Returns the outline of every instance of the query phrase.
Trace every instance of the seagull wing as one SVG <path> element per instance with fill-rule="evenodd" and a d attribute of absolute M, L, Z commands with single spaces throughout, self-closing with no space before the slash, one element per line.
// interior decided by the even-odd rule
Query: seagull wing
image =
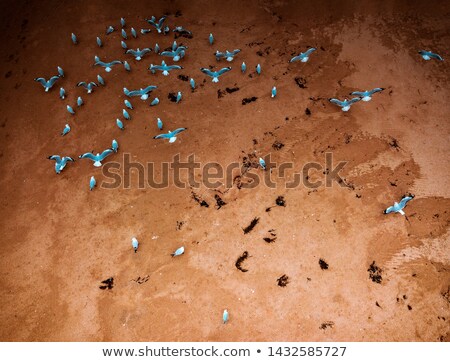
<path fill-rule="evenodd" d="M 349 105 L 353 104 L 361 100 L 362 99 L 358 97 L 354 97 L 356 98 L 353 98 L 350 100 L 348 102 Z"/>
<path fill-rule="evenodd" d="M 392 212 L 395 212 L 395 210 L 394 206 L 391 206 L 387 208 L 384 212 L 384 214 L 388 214 Z"/>
<path fill-rule="evenodd" d="M 66 159 L 68 161 L 75 162 L 75 160 L 71 157 L 67 156 L 63 158 Z"/>
<path fill-rule="evenodd" d="M 175 57 L 173 56 L 178 55 L 173 51 L 164 51 L 159 54 L 162 56 L 166 56 Z"/>
<path fill-rule="evenodd" d="M 51 155 L 53 156 L 49 156 L 48 159 L 53 160 L 54 160 L 58 163 L 61 162 L 61 159 L 59 155 Z"/>
<path fill-rule="evenodd" d="M 308 49 L 305 53 L 302 53 L 306 56 L 310 56 L 309 55 L 316 50 L 316 48 L 312 48 Z"/>
<path fill-rule="evenodd" d="M 356 95 L 361 97 L 365 96 L 365 92 L 356 91 L 349 94 L 354 95 Z"/>
<path fill-rule="evenodd" d="M 113 60 L 115 61 L 110 61 L 112 62 L 108 63 L 109 66 L 117 64 L 122 64 L 123 62 L 119 60 Z"/>
<path fill-rule="evenodd" d="M 384 90 L 384 88 L 375 88 L 373 89 L 369 92 L 371 95 L 377 92 L 380 92 Z"/>
<path fill-rule="evenodd" d="M 109 148 L 105 150 L 101 153 L 100 157 L 102 160 L 112 153 L 115 152 L 111 149 Z"/>
<path fill-rule="evenodd" d="M 82 86 L 86 88 L 87 87 L 87 83 L 83 81 L 84 82 L 80 82 L 76 85 L 78 86 Z"/>
<path fill-rule="evenodd" d="M 330 102 L 342 107 L 343 103 L 343 102 L 337 99 L 331 98 L 329 100 Z"/>
<path fill-rule="evenodd" d="M 143 92 L 139 90 L 136 90 L 132 91 L 128 91 L 128 93 L 126 95 L 130 97 L 135 96 L 140 96 L 144 93 Z"/>
<path fill-rule="evenodd" d="M 128 49 L 125 53 L 127 54 L 131 54 L 136 57 L 138 55 L 137 51 L 136 51 L 132 49 Z"/>
<path fill-rule="evenodd" d="M 166 16 L 162 16 L 164 17 L 161 17 L 158 23 L 158 27 L 161 28 L 166 18 Z"/>
<path fill-rule="evenodd" d="M 179 128 L 171 132 L 171 135 L 172 137 L 183 131 L 187 129 L 188 128 Z"/>
<path fill-rule="evenodd" d="M 159 135 L 152 137 L 155 139 L 169 138 L 171 137 L 170 134 L 159 134 Z"/>
<path fill-rule="evenodd" d="M 49 86 L 52 87 L 56 81 L 57 80 L 61 77 L 58 76 L 54 76 L 50 78 L 48 82 Z"/>
<path fill-rule="evenodd" d="M 107 67 L 109 63 L 106 63 L 102 61 L 99 60 L 95 62 L 94 65 L 98 65 L 100 66 Z"/>
<path fill-rule="evenodd" d="M 34 80 L 38 82 L 44 87 L 48 86 L 47 85 L 47 81 L 43 78 L 41 77 L 39 78 L 35 78 Z"/>
<path fill-rule="evenodd" d="M 217 73 L 216 71 L 217 75 L 218 76 L 219 76 L 231 70 L 231 67 L 227 67 L 220 69 Z"/>
<path fill-rule="evenodd" d="M 290 61 L 291 62 L 293 62 L 301 60 L 302 58 L 299 54 L 298 56 L 294 56 Z"/>
<path fill-rule="evenodd" d="M 158 87 L 156 86 L 155 86 L 152 85 L 148 86 L 141 91 L 142 92 L 146 94 L 152 91 Z"/>
<path fill-rule="evenodd" d="M 403 197 L 399 204 L 399 207 L 402 209 L 406 206 L 407 202 L 413 199 L 415 197 L 413 196 L 407 196 Z"/>
<path fill-rule="evenodd" d="M 96 156 L 92 153 L 85 153 L 79 156 L 79 158 L 84 159 L 82 158 L 87 158 L 93 160 L 93 161 L 97 161 L 97 160 Z"/>
<path fill-rule="evenodd" d="M 235 55 L 241 51 L 240 49 L 236 49 L 232 51 L 232 54 Z"/>
<path fill-rule="evenodd" d="M 443 58 L 439 55 L 435 53 L 430 52 L 430 57 L 437 59 L 441 61 L 443 61 Z"/>
<path fill-rule="evenodd" d="M 213 72 L 207 68 L 201 68 L 200 70 L 207 75 L 211 77 L 215 77 L 216 76 L 215 72 Z"/>
<path fill-rule="evenodd" d="M 98 85 L 94 82 L 90 82 L 88 85 L 92 87 L 93 86 L 98 87 Z"/>

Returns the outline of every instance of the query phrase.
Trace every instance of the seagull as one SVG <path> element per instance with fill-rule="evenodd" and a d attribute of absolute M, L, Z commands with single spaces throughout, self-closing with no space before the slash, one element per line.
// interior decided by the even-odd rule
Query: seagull
<path fill-rule="evenodd" d="M 179 103 L 180 102 L 182 98 L 182 94 L 181 91 L 178 91 L 176 99 L 176 103 Z"/>
<path fill-rule="evenodd" d="M 366 102 L 371 100 L 373 94 L 377 92 L 380 92 L 384 90 L 384 88 L 375 88 L 369 91 L 367 90 L 363 92 L 356 91 L 349 94 L 354 95 L 361 97 L 361 100 Z"/>
<path fill-rule="evenodd" d="M 165 56 L 172 57 L 174 62 L 176 62 L 185 56 L 185 47 L 181 47 L 181 46 L 176 49 L 177 50 L 168 51 L 164 51 L 160 53 L 161 56 Z"/>
<path fill-rule="evenodd" d="M 157 55 L 159 53 L 160 49 L 159 45 L 157 44 L 159 43 L 156 43 L 154 49 L 154 51 Z"/>
<path fill-rule="evenodd" d="M 78 87 L 82 86 L 83 87 L 86 89 L 88 94 L 92 92 L 94 88 L 92 87 L 98 87 L 98 86 L 95 82 L 91 82 L 87 83 L 83 81 L 83 82 L 76 83 Z"/>
<path fill-rule="evenodd" d="M 141 29 L 141 34 L 146 34 L 151 32 L 151 29 Z"/>
<path fill-rule="evenodd" d="M 126 61 L 124 61 L 124 67 L 126 71 L 131 71 L 131 68 L 128 62 Z"/>
<path fill-rule="evenodd" d="M 401 215 L 405 215 L 403 208 L 405 208 L 406 204 L 416 196 L 412 194 L 410 194 L 402 197 L 400 203 L 394 202 L 394 205 L 389 207 L 385 210 L 383 212 L 384 214 L 388 214 L 393 212 L 397 212 L 401 214 Z"/>
<path fill-rule="evenodd" d="M 73 44 L 77 44 L 78 43 L 76 35 L 73 33 L 72 32 L 71 37 Z"/>
<path fill-rule="evenodd" d="M 90 191 L 92 191 L 96 185 L 96 181 L 94 176 L 91 176 L 90 181 Z"/>
<path fill-rule="evenodd" d="M 421 54 L 422 58 L 425 60 L 429 60 L 432 58 L 442 61 L 444 60 L 441 56 L 437 54 L 430 51 L 421 50 L 417 53 Z"/>
<path fill-rule="evenodd" d="M 85 103 L 83 101 L 80 95 L 77 99 L 77 106 L 79 107 Z"/>
<path fill-rule="evenodd" d="M 298 55 L 292 58 L 289 62 L 291 63 L 296 61 L 307 62 L 311 53 L 317 49 L 315 48 L 309 48 L 308 50 L 303 53 L 301 53 Z"/>
<path fill-rule="evenodd" d="M 260 157 L 259 159 L 259 163 L 263 170 L 267 169 L 266 168 L 266 164 L 263 158 Z"/>
<path fill-rule="evenodd" d="M 126 54 L 132 54 L 135 58 L 135 60 L 140 61 L 144 55 L 152 51 L 151 50 L 150 48 L 145 48 L 141 50 L 138 47 L 136 50 L 132 49 L 128 49 L 126 52 Z"/>
<path fill-rule="evenodd" d="M 121 41 L 121 45 L 123 49 L 128 49 L 127 44 L 123 41 Z"/>
<path fill-rule="evenodd" d="M 112 145 L 111 149 L 116 153 L 117 153 L 119 146 L 118 142 L 114 139 L 113 138 Z"/>
<path fill-rule="evenodd" d="M 98 46 L 101 47 L 103 46 L 101 39 L 98 37 L 97 36 L 96 41 Z"/>
<path fill-rule="evenodd" d="M 51 155 L 53 156 L 49 156 L 48 159 L 56 161 L 55 166 L 55 170 L 58 175 L 65 167 L 68 161 L 75 162 L 71 157 L 66 156 L 61 158 L 59 155 Z"/>
<path fill-rule="evenodd" d="M 73 116 L 75 113 L 75 112 L 71 106 L 69 105 L 66 106 L 68 112 L 72 114 Z"/>
<path fill-rule="evenodd" d="M 70 132 L 71 128 L 69 124 L 66 124 L 64 129 L 61 134 L 63 136 L 64 136 L 68 133 Z"/>
<path fill-rule="evenodd" d="M 183 246 L 179 248 L 175 251 L 175 252 L 171 254 L 172 257 L 182 255 L 184 252 L 184 248 Z"/>
<path fill-rule="evenodd" d="M 139 245 L 138 241 L 134 236 L 132 239 L 132 246 L 134 250 L 135 254 L 137 252 L 138 246 Z"/>
<path fill-rule="evenodd" d="M 159 130 L 162 130 L 163 128 L 163 123 L 161 119 L 159 118 L 157 118 L 157 125 Z"/>
<path fill-rule="evenodd" d="M 94 165 L 95 167 L 99 167 L 102 166 L 102 163 L 101 163 L 106 157 L 114 152 L 112 149 L 109 148 L 105 150 L 100 154 L 101 153 L 97 153 L 95 156 L 93 153 L 89 152 L 90 153 L 85 153 L 79 156 L 80 159 L 86 158 L 91 160 L 94 161 Z"/>
<path fill-rule="evenodd" d="M 346 112 L 347 111 L 350 109 L 351 105 L 361 100 L 361 98 L 357 97 L 347 100 L 345 97 L 344 101 L 340 101 L 340 100 L 334 98 L 330 98 L 329 100 L 330 102 L 335 104 L 342 108 L 342 111 Z"/>
<path fill-rule="evenodd" d="M 131 118 L 128 112 L 124 109 L 123 110 L 123 115 L 125 119 L 130 120 Z"/>
<path fill-rule="evenodd" d="M 219 52 L 218 49 L 214 55 L 216 56 L 216 60 L 218 60 L 218 61 L 222 58 L 226 58 L 227 61 L 230 62 L 233 60 L 237 53 L 238 54 L 240 51 L 240 49 L 236 49 L 231 52 L 227 50 L 224 52 Z"/>
<path fill-rule="evenodd" d="M 132 109 L 133 109 L 133 107 L 131 103 L 127 100 L 124 100 L 124 103 L 127 108 Z"/>
<path fill-rule="evenodd" d="M 45 92 L 48 92 L 49 89 L 52 88 L 55 83 L 60 77 L 61 76 L 52 76 L 48 81 L 44 78 L 40 77 L 41 78 L 35 78 L 34 80 L 38 82 L 45 88 Z"/>
<path fill-rule="evenodd" d="M 246 65 L 244 61 L 241 66 L 241 69 L 242 73 L 245 73 L 246 69 Z"/>
<path fill-rule="evenodd" d="M 125 30 L 123 29 L 121 30 L 121 34 L 123 38 L 123 39 L 127 40 L 127 35 Z"/>
<path fill-rule="evenodd" d="M 124 126 L 121 120 L 117 118 L 116 121 L 117 126 L 122 130 L 124 130 Z"/>
<path fill-rule="evenodd" d="M 212 77 L 212 82 L 216 82 L 215 83 L 219 82 L 219 76 L 231 70 L 231 67 L 227 67 L 219 70 L 220 71 L 213 72 L 207 68 L 201 68 L 200 70 L 207 75 L 211 77 Z"/>
<path fill-rule="evenodd" d="M 117 64 L 121 64 L 123 63 L 119 60 L 115 60 L 107 63 L 102 61 L 98 59 L 94 64 L 95 65 L 101 66 L 104 67 L 106 72 L 110 72 L 112 70 L 112 66 Z"/>
<path fill-rule="evenodd" d="M 143 89 L 130 91 L 126 88 L 123 88 L 124 94 L 129 97 L 136 96 L 140 96 L 142 100 L 146 100 L 148 97 L 150 92 L 157 88 L 157 86 L 150 85 Z"/>
<path fill-rule="evenodd" d="M 156 18 L 153 16 L 152 15 L 151 19 L 145 19 L 147 22 L 155 27 L 158 33 L 161 33 L 165 31 L 165 28 L 163 28 L 163 24 L 166 18 L 166 16 L 161 17 L 158 22 L 156 22 Z"/>
<path fill-rule="evenodd" d="M 110 25 L 110 27 L 109 25 L 106 31 L 106 35 L 108 35 L 112 33 L 115 29 L 114 27 Z"/>
<path fill-rule="evenodd" d="M 136 30 L 132 27 L 131 29 L 131 33 L 134 38 L 137 38 L 137 34 Z"/>
<path fill-rule="evenodd" d="M 192 91 L 195 89 L 195 82 L 193 78 L 190 78 L 190 84 Z"/>
<path fill-rule="evenodd" d="M 259 76 L 261 73 L 261 67 L 259 63 L 256 67 L 256 71 L 258 74 Z"/>
<path fill-rule="evenodd" d="M 209 38 L 209 42 L 211 46 L 214 42 L 214 38 L 212 33 L 210 33 Z"/>
<path fill-rule="evenodd" d="M 104 85 L 105 85 L 104 79 L 99 75 L 97 75 L 97 79 L 99 83 L 99 84 Z"/>
<path fill-rule="evenodd" d="M 63 99 L 65 98 L 65 89 L 61 87 L 60 89 L 60 93 L 58 94 L 60 94 L 60 98 Z"/>
<path fill-rule="evenodd" d="M 171 132 L 169 129 L 168 133 L 164 134 L 160 134 L 156 136 L 152 137 L 155 139 L 169 139 L 169 143 L 171 143 L 175 142 L 177 138 L 177 134 L 183 131 L 187 130 L 187 128 L 179 128 Z"/>
<path fill-rule="evenodd" d="M 126 24 L 125 20 L 123 17 L 120 19 L 121 25 L 123 28 Z"/>
<path fill-rule="evenodd" d="M 150 104 L 150 106 L 154 106 L 158 104 L 159 104 L 160 100 L 159 102 L 159 98 L 156 97 Z"/>
<path fill-rule="evenodd" d="M 277 94 L 277 90 L 275 86 L 272 88 L 271 95 L 271 97 L 274 98 Z"/>
<path fill-rule="evenodd" d="M 58 66 L 57 68 L 59 76 L 62 77 L 64 77 L 64 72 L 62 68 Z"/>
<path fill-rule="evenodd" d="M 165 76 L 169 75 L 169 71 L 171 70 L 178 69 L 183 69 L 183 67 L 176 65 L 172 65 L 168 66 L 163 60 L 161 64 L 162 65 L 155 65 L 151 64 L 149 68 L 149 70 L 153 73 L 155 73 L 157 69 L 158 70 L 162 71 L 162 74 Z"/>
<path fill-rule="evenodd" d="M 223 322 L 224 324 L 228 322 L 229 316 L 229 314 L 226 308 L 223 313 Z"/>

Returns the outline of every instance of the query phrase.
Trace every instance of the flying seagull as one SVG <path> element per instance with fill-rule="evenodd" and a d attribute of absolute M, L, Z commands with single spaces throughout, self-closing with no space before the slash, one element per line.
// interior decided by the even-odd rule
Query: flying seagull
<path fill-rule="evenodd" d="M 174 62 L 176 62 L 185 56 L 185 47 L 181 47 L 181 46 L 176 49 L 177 50 L 168 51 L 164 51 L 160 53 L 161 56 L 165 56 L 172 57 Z"/>
<path fill-rule="evenodd" d="M 75 162 L 71 157 L 66 156 L 61 158 L 59 155 L 51 155 L 53 156 L 49 156 L 48 159 L 56 161 L 55 166 L 55 170 L 58 175 L 65 167 L 68 161 Z"/>
<path fill-rule="evenodd" d="M 355 95 L 361 97 L 361 100 L 366 102 L 371 100 L 373 94 L 377 92 L 380 92 L 384 90 L 384 88 L 375 88 L 369 91 L 367 90 L 363 92 L 357 91 L 351 93 L 351 95 Z"/>
<path fill-rule="evenodd" d="M 421 54 L 422 58 L 425 60 L 429 60 L 432 58 L 442 61 L 444 60 L 441 56 L 437 54 L 430 51 L 421 50 L 417 53 Z"/>
<path fill-rule="evenodd" d="M 226 308 L 223 313 L 223 323 L 225 324 L 227 323 L 229 318 L 229 314 Z"/>
<path fill-rule="evenodd" d="M 213 72 L 207 68 L 201 68 L 200 70 L 207 75 L 211 77 L 212 77 L 212 82 L 216 82 L 215 83 L 219 82 L 219 80 L 218 78 L 225 73 L 231 70 L 231 67 L 226 67 L 224 68 L 223 68 L 218 71 Z"/>
<path fill-rule="evenodd" d="M 66 124 L 64 129 L 61 134 L 63 136 L 64 136 L 68 133 L 70 132 L 71 128 L 69 124 Z"/>
<path fill-rule="evenodd" d="M 393 212 L 397 212 L 401 214 L 401 215 L 405 215 L 403 208 L 405 208 L 406 204 L 416 196 L 412 194 L 410 194 L 402 197 L 400 203 L 394 202 L 394 205 L 389 207 L 385 210 L 383 212 L 384 214 L 388 214 Z"/>
<path fill-rule="evenodd" d="M 168 133 L 164 134 L 160 134 L 156 136 L 152 137 L 155 139 L 169 139 L 169 143 L 171 143 L 175 142 L 177 138 L 177 134 L 181 132 L 186 130 L 188 128 L 179 128 L 171 132 L 169 129 Z"/>
<path fill-rule="evenodd" d="M 216 60 L 220 61 L 223 57 L 224 58 L 229 62 L 231 62 L 234 58 L 240 51 L 240 49 L 236 49 L 232 51 L 231 52 L 227 50 L 224 52 L 220 52 L 217 50 L 215 54 Z"/>
<path fill-rule="evenodd" d="M 316 50 L 316 48 L 309 48 L 308 50 L 303 53 L 301 53 L 298 55 L 294 57 L 290 60 L 290 63 L 297 61 L 306 62 L 310 59 L 309 58 L 310 54 Z"/>
<path fill-rule="evenodd" d="M 277 94 L 277 90 L 275 86 L 272 88 L 271 95 L 271 97 L 274 98 Z"/>
<path fill-rule="evenodd" d="M 59 76 L 62 77 L 64 77 L 64 73 L 63 69 L 59 66 L 57 68 Z"/>
<path fill-rule="evenodd" d="M 86 158 L 91 160 L 94 161 L 94 165 L 95 167 L 99 167 L 103 165 L 102 164 L 101 162 L 108 156 L 114 152 L 112 149 L 109 148 L 105 150 L 100 154 L 101 153 L 97 153 L 95 156 L 93 153 L 89 152 L 90 153 L 85 153 L 79 156 L 80 159 Z"/>
<path fill-rule="evenodd" d="M 162 71 L 162 74 L 165 76 L 169 75 L 169 71 L 171 70 L 178 69 L 183 69 L 183 67 L 176 65 L 167 65 L 163 60 L 161 64 L 162 65 L 155 65 L 151 64 L 149 68 L 149 69 L 153 74 L 158 70 Z"/>
<path fill-rule="evenodd" d="M 116 121 L 116 125 L 120 128 L 118 129 L 124 130 L 125 126 L 124 128 L 123 122 L 119 119 L 117 117 Z"/>
<path fill-rule="evenodd" d="M 96 185 L 96 181 L 94 176 L 91 176 L 90 181 L 90 191 L 92 191 Z"/>
<path fill-rule="evenodd" d="M 116 153 L 117 153 L 119 146 L 118 142 L 114 139 L 113 138 L 112 145 L 111 149 Z"/>
<path fill-rule="evenodd" d="M 48 81 L 41 77 L 33 79 L 38 82 L 45 88 L 45 92 L 48 92 L 50 88 L 52 88 L 55 83 L 60 77 L 61 76 L 52 76 Z"/>
<path fill-rule="evenodd" d="M 163 28 L 163 24 L 166 18 L 166 16 L 161 17 L 158 21 L 159 22 L 156 22 L 156 18 L 153 16 L 152 15 L 151 19 L 145 19 L 147 22 L 155 27 L 158 33 L 161 33 L 165 31 L 165 28 Z"/>
<path fill-rule="evenodd" d="M 140 49 L 140 48 L 135 49 L 137 50 L 132 49 L 128 49 L 126 52 L 126 54 L 132 54 L 135 58 L 135 60 L 140 61 L 144 55 L 152 51 L 151 50 L 150 48 L 145 48 L 141 50 Z"/>
<path fill-rule="evenodd" d="M 118 64 L 122 64 L 122 61 L 116 60 L 109 62 L 104 62 L 99 59 L 95 61 L 94 65 L 100 66 L 104 67 L 106 72 L 110 72 L 112 70 L 112 66 Z"/>
<path fill-rule="evenodd" d="M 83 81 L 83 82 L 76 83 L 79 88 L 81 86 L 86 89 L 88 94 L 92 92 L 94 88 L 92 87 L 98 87 L 98 86 L 95 82 L 91 82 L 87 83 Z"/>
<path fill-rule="evenodd" d="M 129 97 L 138 96 L 140 96 L 141 99 L 144 100 L 148 99 L 149 93 L 158 87 L 156 86 L 150 85 L 143 89 L 130 91 L 126 88 L 123 88 L 124 94 Z"/>
<path fill-rule="evenodd" d="M 361 98 L 357 97 L 354 98 L 350 100 L 344 99 L 344 101 L 340 101 L 340 100 L 334 98 L 330 98 L 329 100 L 330 102 L 335 104 L 342 108 L 342 111 L 346 112 L 347 111 L 350 109 L 351 105 L 361 100 Z"/>
<path fill-rule="evenodd" d="M 182 255 L 184 252 L 184 248 L 183 246 L 179 248 L 175 251 L 175 252 L 171 254 L 172 257 Z"/>
<path fill-rule="evenodd" d="M 139 243 L 138 241 L 134 236 L 132 239 L 132 246 L 134 250 L 135 254 L 137 251 Z"/>

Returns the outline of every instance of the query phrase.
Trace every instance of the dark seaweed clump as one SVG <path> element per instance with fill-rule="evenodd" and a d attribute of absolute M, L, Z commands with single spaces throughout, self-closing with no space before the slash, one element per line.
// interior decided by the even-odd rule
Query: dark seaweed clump
<path fill-rule="evenodd" d="M 369 278 L 374 282 L 377 283 L 381 283 L 382 279 L 382 274 L 381 276 L 382 270 L 382 269 L 378 267 L 375 263 L 375 261 L 373 261 L 368 270 L 369 274 Z"/>
<path fill-rule="evenodd" d="M 103 290 L 108 289 L 112 289 L 113 287 L 114 278 L 112 277 L 109 278 L 101 282 L 102 284 L 106 284 L 98 287 Z"/>
<path fill-rule="evenodd" d="M 217 209 L 220 209 L 221 207 L 226 205 L 226 202 L 225 202 L 221 199 L 219 195 L 216 194 L 214 197 L 215 197 Z"/>
<path fill-rule="evenodd" d="M 245 261 L 248 257 L 248 253 L 247 251 L 243 251 L 245 252 L 240 256 L 238 258 L 235 264 L 236 268 L 241 271 L 243 272 L 247 272 L 249 270 L 247 269 L 243 269 L 241 265 L 243 261 Z"/>
<path fill-rule="evenodd" d="M 246 234 L 253 230 L 254 227 L 258 224 L 259 220 L 258 216 L 257 218 L 256 216 L 247 227 L 243 229 L 244 233 L 245 234 Z"/>
<path fill-rule="evenodd" d="M 200 197 L 193 192 L 192 193 L 192 198 L 203 207 L 209 207 L 209 204 L 204 200 L 200 199 Z"/>
<path fill-rule="evenodd" d="M 256 97 L 252 96 L 254 97 L 244 98 L 242 101 L 242 105 L 245 105 L 249 103 L 253 102 L 257 100 L 257 97 Z"/>
<path fill-rule="evenodd" d="M 289 282 L 289 277 L 285 274 L 284 274 L 279 278 L 278 277 L 277 282 L 278 286 L 282 287 L 286 287 Z"/>
<path fill-rule="evenodd" d="M 319 262 L 319 264 L 322 270 L 325 270 L 329 268 L 328 262 L 327 264 L 323 259 L 320 259 Z"/>

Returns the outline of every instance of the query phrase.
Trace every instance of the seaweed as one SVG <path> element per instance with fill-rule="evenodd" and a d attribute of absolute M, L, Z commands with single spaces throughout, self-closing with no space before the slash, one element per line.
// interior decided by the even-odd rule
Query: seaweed
<path fill-rule="evenodd" d="M 256 101 L 258 98 L 254 96 L 253 97 L 245 98 L 242 100 L 242 105 L 245 105 L 252 102 Z"/>
<path fill-rule="evenodd" d="M 219 210 L 221 207 L 226 205 L 226 202 L 223 201 L 220 196 L 216 194 L 214 197 L 215 197 L 217 209 Z"/>
<path fill-rule="evenodd" d="M 247 251 L 244 251 L 242 255 L 238 257 L 238 258 L 235 264 L 236 268 L 242 272 L 248 272 L 248 269 L 245 269 L 241 267 L 242 262 L 246 260 L 249 256 Z"/>
<path fill-rule="evenodd" d="M 112 277 L 111 277 L 107 279 L 102 281 L 101 283 L 106 285 L 99 286 L 99 288 L 103 290 L 108 289 L 112 289 L 113 287 L 114 278 Z"/>
<path fill-rule="evenodd" d="M 377 283 L 381 283 L 382 279 L 382 274 L 381 276 L 382 270 L 382 269 L 378 267 L 375 263 L 375 261 L 372 262 L 374 263 L 372 263 L 367 271 L 369 272 L 369 277 L 373 282 Z"/>
<path fill-rule="evenodd" d="M 319 259 L 319 264 L 321 269 L 323 270 L 327 270 L 329 268 L 329 264 L 324 261 L 323 259 Z"/>
<path fill-rule="evenodd" d="M 253 228 L 257 225 L 259 221 L 259 217 L 255 217 L 247 227 L 243 228 L 244 234 L 246 234 L 253 230 Z"/>
<path fill-rule="evenodd" d="M 285 274 L 282 275 L 282 276 L 277 279 L 277 282 L 278 286 L 282 287 L 286 287 L 289 282 L 289 277 Z"/>

